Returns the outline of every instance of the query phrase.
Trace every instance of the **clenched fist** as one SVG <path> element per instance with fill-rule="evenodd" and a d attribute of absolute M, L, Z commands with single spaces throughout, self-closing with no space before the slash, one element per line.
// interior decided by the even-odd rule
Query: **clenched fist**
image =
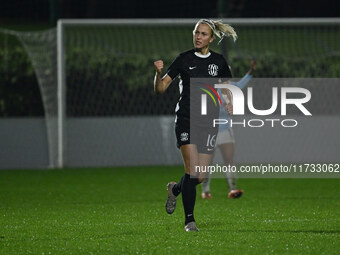
<path fill-rule="evenodd" d="M 162 72 L 162 70 L 164 66 L 164 64 L 162 60 L 158 60 L 154 62 L 154 65 L 157 73 L 161 74 Z"/>

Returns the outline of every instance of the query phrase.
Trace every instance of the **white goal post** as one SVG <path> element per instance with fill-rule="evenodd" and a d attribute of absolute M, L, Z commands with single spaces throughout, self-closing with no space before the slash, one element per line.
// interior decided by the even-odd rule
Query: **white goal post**
<path fill-rule="evenodd" d="M 178 26 L 186 26 L 190 25 L 193 26 L 197 21 L 197 19 L 62 19 L 58 21 L 57 28 L 57 82 L 58 124 L 58 139 L 57 150 L 58 152 L 57 167 L 61 168 L 67 166 L 67 143 L 66 120 L 66 112 L 67 104 L 66 95 L 67 87 L 65 54 L 66 50 L 65 39 L 66 41 L 65 30 L 69 27 L 118 25 L 121 26 L 138 26 L 142 25 L 147 26 L 162 25 L 167 26 L 171 25 Z M 263 26 L 294 26 L 298 25 L 309 26 L 315 26 L 340 25 L 340 18 L 269 18 L 249 18 L 243 19 L 237 18 L 235 19 L 223 19 L 223 22 L 236 26 L 246 26 L 250 27 Z"/>

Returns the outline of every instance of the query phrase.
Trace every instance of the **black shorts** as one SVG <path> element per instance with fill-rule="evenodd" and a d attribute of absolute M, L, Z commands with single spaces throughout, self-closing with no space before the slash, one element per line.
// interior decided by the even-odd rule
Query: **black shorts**
<path fill-rule="evenodd" d="M 182 145 L 191 144 L 196 144 L 198 152 L 199 153 L 209 154 L 213 154 L 215 148 L 217 135 L 218 131 L 218 127 L 202 127 L 191 124 L 191 130 L 190 127 L 190 123 L 191 122 L 187 121 L 176 122 L 175 129 L 177 141 L 177 146 L 179 149 Z"/>

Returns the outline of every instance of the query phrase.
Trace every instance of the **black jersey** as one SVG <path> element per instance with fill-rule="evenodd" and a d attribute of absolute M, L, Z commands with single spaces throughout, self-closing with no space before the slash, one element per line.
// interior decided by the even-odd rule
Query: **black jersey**
<path fill-rule="evenodd" d="M 231 78 L 231 73 L 228 65 L 224 57 L 220 54 L 210 51 L 208 55 L 203 55 L 199 54 L 193 49 L 188 51 L 181 53 L 173 62 L 168 69 L 167 73 L 173 81 L 179 74 L 180 76 L 179 88 L 180 92 L 180 97 L 176 107 L 176 112 L 177 120 L 190 120 L 190 78 Z"/>

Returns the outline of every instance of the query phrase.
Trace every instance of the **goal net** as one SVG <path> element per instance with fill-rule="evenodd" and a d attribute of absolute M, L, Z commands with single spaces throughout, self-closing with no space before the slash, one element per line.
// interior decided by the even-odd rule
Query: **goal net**
<path fill-rule="evenodd" d="M 39 32 L 15 32 L 29 54 L 37 76 L 43 99 L 48 133 L 50 163 L 50 167 L 79 166 L 143 165 L 177 164 L 182 162 L 176 149 L 173 122 L 174 109 L 178 98 L 178 89 L 176 84 L 171 85 L 164 95 L 156 97 L 153 92 L 154 60 L 163 59 L 166 68 L 178 54 L 192 47 L 192 31 L 196 20 L 180 20 L 60 20 L 57 29 Z M 255 76 L 260 78 L 299 77 L 317 77 L 334 78 L 340 76 L 340 19 L 228 19 L 223 21 L 230 24 L 235 28 L 239 39 L 234 43 L 229 39 L 220 44 L 214 43 L 212 50 L 223 53 L 231 66 L 234 77 L 241 77 L 249 70 L 249 59 L 256 59 L 258 64 Z"/>

